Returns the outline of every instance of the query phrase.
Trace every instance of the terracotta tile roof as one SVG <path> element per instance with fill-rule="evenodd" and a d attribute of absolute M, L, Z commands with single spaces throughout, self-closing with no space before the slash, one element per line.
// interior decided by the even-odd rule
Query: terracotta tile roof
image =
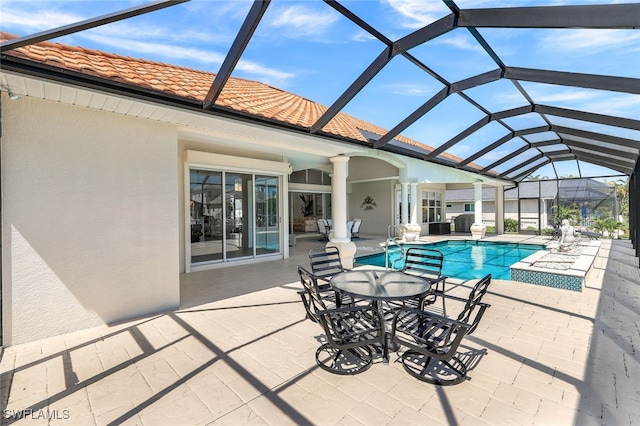
<path fill-rule="evenodd" d="M 56 43 L 43 42 L 9 51 L 6 54 L 59 68 L 187 98 L 202 102 L 211 86 L 216 74 L 173 65 Z M 216 102 L 217 106 L 309 129 L 321 115 L 327 110 L 326 106 L 271 86 L 255 81 L 240 78 L 230 77 Z M 384 135 L 387 130 L 340 111 L 322 130 L 323 132 L 355 141 L 368 142 L 359 129 L 379 135 Z M 431 151 L 433 148 L 412 139 L 399 135 L 394 139 L 420 149 Z M 0 32 L 0 40 L 4 41 L 16 37 L 8 33 Z M 455 162 L 462 161 L 458 158 L 447 154 L 442 155 Z M 481 168 L 475 165 L 469 165 L 475 168 Z"/>

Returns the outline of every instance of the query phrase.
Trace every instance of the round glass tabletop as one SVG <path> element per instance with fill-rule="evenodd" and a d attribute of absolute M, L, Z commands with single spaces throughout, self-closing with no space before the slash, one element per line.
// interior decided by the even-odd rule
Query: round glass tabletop
<path fill-rule="evenodd" d="M 423 295 L 429 292 L 431 288 L 431 282 L 424 278 L 397 271 L 373 270 L 354 270 L 347 271 L 334 275 L 330 281 L 332 288 L 341 292 L 354 296 L 377 300 L 400 300 Z"/>

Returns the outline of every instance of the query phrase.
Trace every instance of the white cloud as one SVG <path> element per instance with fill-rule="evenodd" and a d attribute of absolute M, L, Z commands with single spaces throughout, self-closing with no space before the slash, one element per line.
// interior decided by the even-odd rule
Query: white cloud
<path fill-rule="evenodd" d="M 455 35 L 449 35 L 435 39 L 432 44 L 448 45 L 458 49 L 471 51 L 478 52 L 484 52 L 484 49 L 474 40 L 465 34 L 457 32 L 459 33 L 449 33 Z"/>
<path fill-rule="evenodd" d="M 412 96 L 424 97 L 425 99 L 433 96 L 434 92 L 433 88 L 422 85 L 408 84 L 394 84 L 387 86 L 389 92 L 395 95 Z"/>
<path fill-rule="evenodd" d="M 156 25 L 138 22 L 134 24 L 127 20 L 123 20 L 74 33 L 74 37 L 84 37 L 88 34 L 95 34 L 120 38 L 124 37 L 141 40 L 158 39 L 165 40 L 205 42 L 209 44 L 227 43 L 235 37 L 235 30 L 212 29 L 208 27 L 208 31 L 192 29 L 177 22 L 158 21 Z M 21 33 L 32 33 L 55 28 L 80 22 L 97 17 L 102 14 L 97 12 L 77 12 L 59 11 L 53 7 L 47 8 L 32 8 L 33 3 L 17 2 L 2 5 L 2 22 L 3 30 L 10 28 L 19 28 Z M 53 6 L 64 6 L 65 2 L 53 2 Z M 73 3 L 84 5 L 90 3 L 82 0 Z M 66 4 L 67 8 L 74 5 Z"/>
<path fill-rule="evenodd" d="M 616 116 L 632 118 L 637 120 L 640 119 L 640 99 L 637 95 L 623 94 L 617 94 L 609 96 L 603 96 L 589 103 L 585 104 L 584 109 L 602 114 Z"/>
<path fill-rule="evenodd" d="M 350 40 L 356 42 L 365 42 L 370 41 L 377 40 L 374 36 L 363 30 L 359 30 L 350 37 Z"/>
<path fill-rule="evenodd" d="M 134 55 L 143 57 L 149 54 L 156 56 L 162 56 L 171 59 L 183 59 L 196 61 L 205 64 L 221 64 L 224 59 L 223 55 L 219 53 L 193 48 L 186 48 L 182 46 L 177 46 L 164 43 L 138 41 L 129 38 L 105 36 L 94 34 L 84 34 L 84 37 L 92 41 L 121 50 L 123 47 L 127 50 L 133 52 Z"/>
<path fill-rule="evenodd" d="M 324 34 L 338 19 L 338 14 L 327 11 L 321 13 L 315 10 L 298 5 L 288 7 L 279 10 L 271 16 L 278 16 L 267 24 L 273 28 L 284 30 L 283 35 L 294 38 L 305 36 Z"/>
<path fill-rule="evenodd" d="M 640 119 L 640 99 L 637 95 L 622 93 L 615 93 L 599 90 L 573 90 L 569 89 L 563 90 L 555 90 L 553 85 L 547 90 L 529 90 L 529 93 L 534 101 L 539 104 L 544 104 L 555 105 L 608 115 Z"/>
<path fill-rule="evenodd" d="M 404 28 L 416 29 L 421 28 L 452 12 L 443 3 L 430 0 L 386 0 L 389 6 L 406 19 L 401 24 Z"/>
<path fill-rule="evenodd" d="M 537 103 L 549 103 L 560 102 L 585 101 L 590 100 L 597 96 L 597 95 L 592 92 L 579 90 L 550 90 L 546 93 L 540 92 L 529 91 L 531 98 Z"/>
<path fill-rule="evenodd" d="M 241 60 L 237 63 L 236 69 L 252 74 L 255 78 L 261 82 L 275 86 L 283 85 L 289 80 L 295 77 L 295 74 L 279 71 L 275 69 L 266 67 L 251 61 Z"/>
<path fill-rule="evenodd" d="M 637 31 L 627 30 L 585 29 L 569 29 L 563 30 L 548 31 L 541 39 L 542 47 L 553 51 L 572 52 L 582 52 L 590 54 L 612 49 L 631 49 L 636 51 L 640 51 L 640 35 Z"/>
<path fill-rule="evenodd" d="M 204 49 L 190 48 L 163 43 L 151 42 L 146 42 L 120 38 L 97 35 L 84 35 L 89 39 L 106 46 L 111 46 L 120 49 L 124 46 L 136 56 L 142 56 L 149 55 L 165 57 L 168 62 L 175 63 L 176 60 L 182 60 L 196 62 L 204 65 L 211 66 L 208 70 L 213 72 L 217 71 L 217 67 L 224 61 L 225 55 L 214 51 Z M 250 61 L 240 60 L 235 68 L 239 71 L 243 71 L 258 80 L 270 84 L 281 84 L 294 77 L 294 74 L 284 72 Z"/>
<path fill-rule="evenodd" d="M 158 25 L 138 22 L 134 24 L 126 20 L 79 32 L 62 41 L 71 44 L 88 45 L 96 49 L 107 51 L 112 47 L 114 52 L 127 52 L 134 57 L 145 57 L 166 62 L 207 70 L 215 72 L 224 59 L 227 52 L 222 53 L 206 48 L 218 45 L 227 46 L 235 36 L 235 31 L 228 32 L 219 28 L 215 31 L 208 27 L 205 31 L 186 27 L 178 22 L 174 23 L 158 21 Z M 32 2 L 4 2 L 2 8 L 2 24 L 3 30 L 18 28 L 24 33 L 34 33 L 82 21 L 98 15 L 98 13 L 83 14 L 57 10 L 53 7 L 63 4 L 54 2 L 51 8 L 40 7 L 34 8 Z M 296 75 L 278 70 L 259 63 L 241 59 L 235 69 L 251 78 L 273 85 L 283 85 Z M 294 17 L 289 17 L 290 21 L 299 26 L 305 26 L 305 19 L 300 17 L 295 21 Z M 88 3 L 80 1 L 80 5 Z M 208 11 L 207 16 L 214 12 Z M 234 11 L 226 10 L 228 14 Z"/>
<path fill-rule="evenodd" d="M 3 6 L 2 11 L 2 21 L 3 27 L 18 27 L 31 32 L 36 31 L 42 31 L 78 22 L 87 19 L 78 15 L 50 10 L 25 10 L 13 9 Z"/>

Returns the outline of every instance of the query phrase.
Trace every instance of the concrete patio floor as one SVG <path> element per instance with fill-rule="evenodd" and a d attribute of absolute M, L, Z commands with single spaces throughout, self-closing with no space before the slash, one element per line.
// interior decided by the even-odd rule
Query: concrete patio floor
<path fill-rule="evenodd" d="M 189 274 L 182 277 L 182 309 L 116 325 L 86 330 L 5 349 L 0 360 L 2 424 L 145 425 L 263 424 L 268 425 L 390 425 L 423 424 L 466 425 L 616 425 L 635 423 L 640 416 L 640 357 L 635 346 L 640 342 L 640 270 L 629 241 L 604 240 L 584 292 L 575 292 L 494 279 L 484 300 L 491 304 L 477 331 L 463 342 L 463 350 L 475 358 L 467 381 L 454 387 L 437 387 L 410 378 L 393 353 L 389 366 L 377 361 L 369 370 L 357 376 L 335 376 L 316 367 L 313 357 L 323 335 L 318 325 L 304 319 L 304 309 L 298 298 L 297 264 L 308 265 L 307 252 L 311 246 L 324 244 L 312 239 L 299 239 L 290 259 Z M 377 241 L 374 237 L 357 240 L 361 252 L 375 250 Z M 451 280 L 451 287 L 461 292 L 469 284 Z M 545 239 L 531 236 L 510 236 L 514 239 Z"/>

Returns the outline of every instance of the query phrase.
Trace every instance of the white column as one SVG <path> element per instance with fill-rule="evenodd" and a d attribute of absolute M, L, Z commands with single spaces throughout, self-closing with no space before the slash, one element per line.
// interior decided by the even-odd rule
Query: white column
<path fill-rule="evenodd" d="M 418 183 L 410 183 L 411 191 L 410 189 L 411 206 L 411 210 L 410 225 L 418 225 L 417 221 L 418 221 Z"/>
<path fill-rule="evenodd" d="M 474 182 L 475 205 L 475 209 L 474 224 L 482 224 L 483 220 L 482 203 L 482 182 Z"/>
<path fill-rule="evenodd" d="M 417 223 L 418 219 L 418 184 L 414 182 L 409 183 L 410 189 L 410 214 L 409 223 L 405 224 L 404 229 L 404 237 L 406 241 L 414 241 L 420 235 L 421 231 L 421 226 Z"/>
<path fill-rule="evenodd" d="M 402 182 L 401 185 L 401 222 L 404 227 L 409 223 L 409 182 Z"/>
<path fill-rule="evenodd" d="M 347 221 L 347 187 L 348 165 L 349 157 L 343 156 L 337 156 L 329 159 L 333 163 L 332 186 L 332 231 L 330 239 L 326 246 L 337 247 L 340 252 L 341 261 L 344 267 L 348 269 L 353 267 L 353 262 L 356 250 L 356 245 L 350 239 L 347 233 L 346 223 Z"/>
<path fill-rule="evenodd" d="M 333 164 L 332 185 L 332 226 L 333 236 L 332 241 L 350 241 L 348 236 L 346 227 L 347 217 L 347 186 L 346 182 L 347 176 L 347 169 L 349 157 L 342 156 L 338 156 L 330 159 Z"/>
<path fill-rule="evenodd" d="M 475 209 L 474 222 L 471 227 L 472 239 L 479 239 L 485 237 L 486 227 L 483 223 L 482 202 L 482 182 L 474 182 L 475 202 Z"/>
<path fill-rule="evenodd" d="M 504 234 L 504 221 L 505 217 L 504 206 L 504 189 L 501 185 L 495 188 L 496 211 L 495 213 L 496 219 L 495 217 L 496 225 L 496 233 L 500 235 L 500 234 Z"/>

